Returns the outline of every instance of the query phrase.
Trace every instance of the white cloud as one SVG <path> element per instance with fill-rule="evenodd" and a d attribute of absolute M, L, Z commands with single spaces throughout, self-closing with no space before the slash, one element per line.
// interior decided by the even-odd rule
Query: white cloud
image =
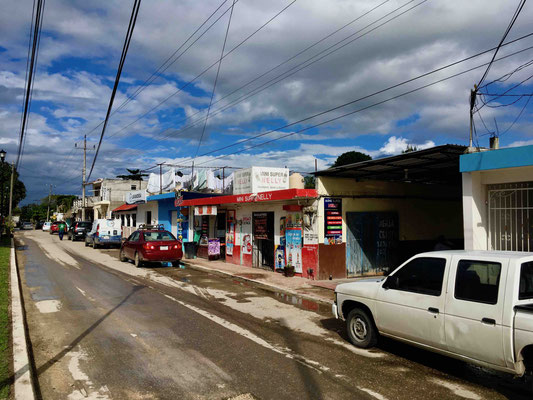
<path fill-rule="evenodd" d="M 388 140 L 379 150 L 378 155 L 384 155 L 388 156 L 402 153 L 402 151 L 406 150 L 409 145 L 416 148 L 419 150 L 430 148 L 435 146 L 435 143 L 433 141 L 429 140 L 424 143 L 419 144 L 415 143 L 411 143 L 408 139 L 400 137 L 392 136 Z"/>

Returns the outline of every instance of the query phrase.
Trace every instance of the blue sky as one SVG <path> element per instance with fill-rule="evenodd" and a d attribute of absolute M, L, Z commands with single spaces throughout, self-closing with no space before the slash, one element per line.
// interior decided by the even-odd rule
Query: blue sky
<path fill-rule="evenodd" d="M 400 1 L 298 0 L 223 60 L 209 120 L 199 153 L 196 164 L 219 166 L 286 166 L 297 171 L 312 171 L 315 157 L 320 168 L 326 168 L 344 151 L 359 150 L 378 158 L 399 153 L 409 144 L 423 148 L 446 143 L 468 144 L 468 95 L 484 71 L 483 67 L 428 88 L 283 139 L 287 134 L 367 106 L 490 61 L 490 53 L 454 67 L 311 120 L 226 149 L 221 148 L 372 93 L 497 45 L 518 3 L 506 1 Z M 130 168 L 147 168 L 159 162 L 190 163 L 197 149 L 215 77 L 216 65 L 196 80 L 191 80 L 218 59 L 230 13 L 226 13 L 168 69 L 137 95 L 122 105 L 223 1 L 175 1 L 143 2 L 103 145 L 92 178 L 113 177 Z M 58 192 L 80 194 L 82 152 L 73 148 L 87 134 L 91 145 L 96 144 L 101 131 L 95 128 L 105 116 L 130 12 L 124 2 L 55 0 L 46 3 L 38 66 L 25 148 L 20 171 L 29 193 L 25 203 L 45 197 L 48 183 Z M 5 149 L 11 162 L 17 149 L 32 2 L 8 0 L 0 17 L 0 146 Z M 498 99 L 492 99 L 475 118 L 479 146 L 488 146 L 489 132 L 500 131 L 502 146 L 533 144 L 532 117 L 533 101 L 527 104 L 528 98 L 506 97 Z M 226 48 L 227 53 L 291 2 L 287 1 L 239 0 L 235 5 Z M 533 50 L 527 50 L 494 63 L 486 82 L 505 77 L 487 88 L 489 93 L 500 93 L 522 81 L 526 81 L 508 94 L 532 93 L 533 67 L 526 63 L 533 58 Z M 533 7 L 527 3 L 508 39 L 514 39 L 529 33 Z M 501 57 L 533 46 L 533 38 L 527 38 L 501 49 Z M 302 51 L 360 16 L 362 17 L 306 51 Z M 286 60 L 291 60 L 252 83 L 236 90 Z M 338 50 L 313 63 L 334 44 Z M 230 7 L 232 1 L 226 1 L 212 21 Z M 385 21 L 418 4 L 422 3 L 389 22 Z M 271 80 L 277 83 L 260 91 Z M 508 76 L 503 76 L 521 66 L 520 70 Z M 281 139 L 258 146 L 274 138 Z M 293 73 L 300 66 L 311 65 Z"/>

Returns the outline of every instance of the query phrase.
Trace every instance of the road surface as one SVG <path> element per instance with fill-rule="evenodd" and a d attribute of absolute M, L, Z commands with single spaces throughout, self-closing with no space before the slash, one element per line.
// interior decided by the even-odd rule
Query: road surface
<path fill-rule="evenodd" d="M 40 231 L 17 232 L 17 250 L 39 396 L 44 399 L 388 399 L 531 399 L 528 386 L 521 381 L 391 341 L 385 341 L 375 350 L 356 349 L 347 342 L 343 324 L 331 317 L 329 310 L 298 298 L 264 291 L 245 284 L 202 272 L 176 268 L 136 268 L 130 263 L 122 263 L 116 259 L 116 251 L 87 249 L 82 242 L 70 242 Z"/>

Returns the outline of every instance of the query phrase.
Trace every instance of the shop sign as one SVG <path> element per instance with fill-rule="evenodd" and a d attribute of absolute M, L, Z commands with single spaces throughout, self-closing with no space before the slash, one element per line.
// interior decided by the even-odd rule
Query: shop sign
<path fill-rule="evenodd" d="M 342 198 L 324 198 L 325 238 L 325 244 L 338 244 L 342 243 Z"/>
<path fill-rule="evenodd" d="M 234 185 L 233 194 L 237 195 L 240 194 L 256 193 L 277 190 L 289 189 L 289 170 L 285 168 L 253 167 L 239 170 L 234 173 Z"/>
<path fill-rule="evenodd" d="M 126 198 L 125 200 L 126 204 L 142 204 L 146 202 L 146 191 L 144 190 L 140 190 L 136 191 L 131 191 L 126 193 Z"/>
<path fill-rule="evenodd" d="M 298 228 L 287 228 L 285 233 L 286 241 L 286 258 L 287 256 L 286 264 L 293 266 L 296 273 L 302 273 L 302 230 Z"/>
<path fill-rule="evenodd" d="M 197 206 L 195 207 L 194 208 L 194 214 L 195 216 L 212 215 L 217 215 L 217 206 Z"/>
<path fill-rule="evenodd" d="M 317 228 L 316 224 L 317 216 L 316 212 L 305 212 L 303 219 L 303 225 L 304 245 L 318 245 L 318 241 L 319 243 Z"/>
<path fill-rule="evenodd" d="M 254 238 L 259 240 L 264 239 L 268 239 L 268 222 L 267 224 L 268 217 L 268 213 L 253 213 L 253 232 Z"/>

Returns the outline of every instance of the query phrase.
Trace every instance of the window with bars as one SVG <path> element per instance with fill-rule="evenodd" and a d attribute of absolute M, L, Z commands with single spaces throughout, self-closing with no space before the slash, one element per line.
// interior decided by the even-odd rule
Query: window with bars
<path fill-rule="evenodd" d="M 533 251 L 533 203 L 533 182 L 524 182 L 520 183 L 516 183 L 492 185 L 488 185 L 488 209 L 489 231 L 489 245 L 492 250 L 517 251 Z"/>

